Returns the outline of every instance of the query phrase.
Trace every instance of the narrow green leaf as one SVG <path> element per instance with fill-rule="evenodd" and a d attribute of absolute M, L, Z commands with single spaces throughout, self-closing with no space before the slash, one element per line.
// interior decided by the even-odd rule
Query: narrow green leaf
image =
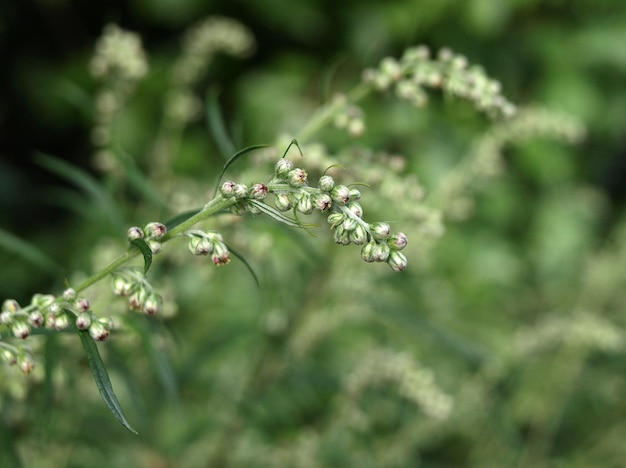
<path fill-rule="evenodd" d="M 134 240 L 130 241 L 132 245 L 138 249 L 142 253 L 144 260 L 144 274 L 147 273 L 152 263 L 152 258 L 153 256 L 151 248 L 145 240 L 139 238 Z"/>
<path fill-rule="evenodd" d="M 206 114 L 208 127 L 222 155 L 225 159 L 236 151 L 236 148 L 225 127 L 223 117 L 218 99 L 219 93 L 218 89 L 214 87 L 207 94 L 207 105 Z"/>
<path fill-rule="evenodd" d="M 272 207 L 267 204 L 260 201 L 251 199 L 248 202 L 256 207 L 260 210 L 276 220 L 280 222 L 288 225 L 292 227 L 305 228 L 309 228 L 318 227 L 318 224 L 304 223 L 301 222 L 288 217 L 278 210 Z"/>
<path fill-rule="evenodd" d="M 79 330 L 78 332 L 84 349 L 87 355 L 88 360 L 95 382 L 100 393 L 107 406 L 124 427 L 135 434 L 139 433 L 132 427 L 126 419 L 122 411 L 121 407 L 112 387 L 106 368 L 98 350 L 97 345 L 90 335 L 88 331 L 84 330 Z"/>
<path fill-rule="evenodd" d="M 235 250 L 229 245 L 227 245 L 228 250 L 241 261 L 248 270 L 252 276 L 257 286 L 257 288 L 260 288 L 260 283 L 258 277 L 255 272 L 251 266 L 243 256 Z"/>
<path fill-rule="evenodd" d="M 270 147 L 272 145 L 265 145 L 261 144 L 259 145 L 253 145 L 245 148 L 239 151 L 232 156 L 224 165 L 217 180 L 216 187 L 213 195 L 213 199 L 216 196 L 223 176 L 228 168 L 242 156 L 249 152 L 262 148 Z"/>
<path fill-rule="evenodd" d="M 56 274 L 62 270 L 62 267 L 43 252 L 29 242 L 23 240 L 4 230 L 0 229 L 0 247 L 19 256 L 49 273 Z"/>

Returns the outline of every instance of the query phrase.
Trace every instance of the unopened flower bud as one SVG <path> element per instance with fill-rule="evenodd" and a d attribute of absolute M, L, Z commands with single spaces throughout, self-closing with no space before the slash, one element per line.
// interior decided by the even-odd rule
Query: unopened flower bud
<path fill-rule="evenodd" d="M 87 299 L 83 298 L 80 298 L 75 301 L 74 306 L 79 313 L 82 313 L 87 311 L 90 307 L 90 303 Z"/>
<path fill-rule="evenodd" d="M 147 237 L 155 239 L 160 239 L 166 234 L 167 230 L 166 226 L 159 222 L 152 222 L 147 224 L 144 230 Z"/>
<path fill-rule="evenodd" d="M 147 242 L 148 246 L 150 247 L 151 251 L 154 255 L 156 255 L 160 253 L 162 249 L 162 243 L 157 240 L 153 239 L 149 239 Z"/>
<path fill-rule="evenodd" d="M 396 250 L 390 252 L 389 257 L 387 263 L 393 270 L 399 272 L 404 270 L 407 266 L 407 260 L 406 256 L 402 253 Z"/>
<path fill-rule="evenodd" d="M 372 252 L 375 261 L 380 262 L 385 262 L 388 260 L 390 252 L 389 246 L 385 243 L 377 243 Z"/>
<path fill-rule="evenodd" d="M 347 186 L 343 185 L 339 185 L 332 188 L 331 195 L 334 200 L 340 203 L 345 204 L 350 201 L 350 190 Z"/>
<path fill-rule="evenodd" d="M 359 224 L 350 232 L 349 237 L 351 242 L 357 245 L 364 245 L 367 241 L 367 233 L 363 225 Z"/>
<path fill-rule="evenodd" d="M 358 224 L 358 222 L 354 217 L 346 216 L 342 224 L 342 227 L 347 231 L 351 231 L 355 229 Z"/>
<path fill-rule="evenodd" d="M 375 240 L 381 241 L 385 240 L 389 237 L 390 233 L 390 227 L 388 223 L 380 222 L 376 222 L 369 225 L 370 230 Z"/>
<path fill-rule="evenodd" d="M 214 246 L 212 257 L 213 263 L 218 266 L 228 264 L 230 261 L 230 255 L 228 250 L 225 244 L 221 242 L 217 242 Z"/>
<path fill-rule="evenodd" d="M 63 297 L 66 301 L 70 302 L 74 300 L 76 297 L 76 291 L 72 288 L 66 288 L 63 293 Z"/>
<path fill-rule="evenodd" d="M 374 250 L 377 244 L 373 241 L 371 241 L 364 245 L 363 246 L 361 250 L 361 258 L 365 261 L 369 263 L 375 262 L 376 260 L 374 256 Z"/>
<path fill-rule="evenodd" d="M 59 303 L 55 302 L 51 304 L 50 303 L 48 310 L 51 314 L 55 315 L 60 313 L 61 311 L 61 306 Z"/>
<path fill-rule="evenodd" d="M 30 304 L 40 309 L 44 309 L 49 306 L 55 301 L 55 297 L 49 294 L 43 295 L 45 294 L 34 294 Z"/>
<path fill-rule="evenodd" d="M 238 202 L 230 206 L 230 209 L 231 213 L 237 216 L 241 216 L 244 215 L 249 208 L 247 204 L 244 203 L 246 202 Z"/>
<path fill-rule="evenodd" d="M 289 184 L 295 187 L 301 187 L 307 184 L 307 174 L 305 170 L 301 168 L 295 168 L 287 173 L 287 179 Z"/>
<path fill-rule="evenodd" d="M 43 315 L 39 310 L 35 310 L 29 314 L 28 320 L 31 325 L 35 327 L 40 327 L 44 324 L 44 320 L 45 320 Z"/>
<path fill-rule="evenodd" d="M 351 201 L 357 201 L 361 199 L 361 193 L 359 189 L 355 188 L 350 188 L 349 192 Z"/>
<path fill-rule="evenodd" d="M 255 199 L 258 200 L 263 200 L 266 196 L 268 194 L 269 190 L 268 186 L 262 183 L 258 183 L 254 185 L 253 186 L 250 192 L 250 196 Z"/>
<path fill-rule="evenodd" d="M 240 200 L 247 198 L 249 192 L 248 187 L 244 184 L 236 184 L 234 188 L 233 193 L 235 197 L 236 198 Z"/>
<path fill-rule="evenodd" d="M 91 325 L 91 317 L 87 314 L 80 314 L 76 319 L 75 323 L 77 328 L 80 330 L 84 330 L 88 329 Z"/>
<path fill-rule="evenodd" d="M 397 251 L 404 249 L 408 243 L 408 239 L 406 235 L 402 232 L 398 232 L 390 236 L 387 242 L 390 248 Z"/>
<path fill-rule="evenodd" d="M 337 212 L 333 212 L 327 217 L 327 221 L 331 228 L 332 229 L 336 228 L 338 225 L 342 224 L 345 219 L 345 215 L 343 213 Z"/>
<path fill-rule="evenodd" d="M 224 198 L 229 198 L 233 196 L 234 196 L 235 188 L 236 184 L 232 181 L 225 181 L 220 187 L 220 192 Z"/>
<path fill-rule="evenodd" d="M 18 358 L 18 365 L 19 367 L 25 375 L 27 375 L 31 373 L 35 366 L 35 364 L 31 357 L 27 355 L 23 355 Z"/>
<path fill-rule="evenodd" d="M 317 196 L 315 199 L 315 207 L 319 210 L 323 212 L 325 212 L 331 209 L 332 205 L 332 199 L 329 195 L 325 194 L 324 194 Z"/>
<path fill-rule="evenodd" d="M 189 241 L 188 246 L 189 251 L 194 255 L 206 255 L 210 254 L 213 250 L 213 245 L 211 241 L 205 237 L 192 236 Z"/>
<path fill-rule="evenodd" d="M 335 185 L 334 180 L 331 176 L 327 175 L 324 175 L 320 177 L 318 184 L 318 188 L 323 191 L 327 192 L 331 191 L 334 187 Z"/>
<path fill-rule="evenodd" d="M 310 194 L 306 193 L 303 193 L 296 206 L 297 210 L 302 213 L 305 214 L 310 214 L 313 210 L 313 205 L 312 203 Z"/>
<path fill-rule="evenodd" d="M 25 339 L 30 335 L 30 331 L 31 331 L 30 327 L 27 323 L 23 322 L 19 321 L 21 322 L 16 322 L 12 327 L 12 332 L 13 334 L 16 338 Z"/>
<path fill-rule="evenodd" d="M 276 195 L 274 203 L 277 209 L 281 211 L 286 211 L 293 207 L 292 203 L 291 198 L 288 194 L 284 193 L 280 193 Z"/>
<path fill-rule="evenodd" d="M 350 245 L 349 231 L 345 230 L 343 227 L 343 225 L 339 225 L 334 231 L 333 236 L 334 241 L 338 244 L 341 245 Z"/>
<path fill-rule="evenodd" d="M 110 332 L 102 323 L 98 322 L 93 322 L 89 328 L 89 332 L 92 338 L 97 341 L 105 341 L 108 337 Z"/>
<path fill-rule="evenodd" d="M 293 163 L 289 160 L 284 158 L 280 158 L 282 159 L 278 160 L 275 166 L 275 173 L 277 177 L 283 177 L 287 175 L 293 168 Z"/>
<path fill-rule="evenodd" d="M 16 354 L 12 351 L 8 349 L 4 348 L 0 349 L 0 359 L 9 364 L 9 365 L 13 365 L 17 362 L 17 358 Z"/>
<path fill-rule="evenodd" d="M 12 299 L 8 299 L 3 302 L 2 309 L 3 312 L 7 312 L 14 313 L 21 309 L 20 308 L 19 304 L 16 300 Z"/>
<path fill-rule="evenodd" d="M 136 239 L 140 239 L 144 237 L 144 233 L 142 229 L 139 227 L 135 226 L 130 228 L 129 229 L 127 235 L 128 240 L 131 241 Z"/>
<path fill-rule="evenodd" d="M 363 214 L 363 208 L 357 201 L 351 201 L 355 199 L 351 196 L 351 200 L 348 204 L 347 206 L 350 211 L 358 218 L 362 218 Z"/>
<path fill-rule="evenodd" d="M 147 293 L 143 287 L 141 287 L 131 294 L 128 299 L 130 308 L 136 310 L 142 310 L 145 301 L 147 297 Z"/>
<path fill-rule="evenodd" d="M 153 293 L 149 295 L 144 304 L 143 309 L 144 312 L 149 315 L 154 315 L 158 313 L 161 309 L 162 305 L 162 299 L 157 293 Z"/>
<path fill-rule="evenodd" d="M 131 291 L 132 287 L 132 283 L 128 281 L 124 278 L 120 276 L 113 276 L 112 284 L 113 288 L 113 291 L 115 295 L 127 296 Z"/>
<path fill-rule="evenodd" d="M 4 311 L 0 313 L 0 324 L 10 324 L 13 320 L 13 314 L 8 311 Z"/>
<path fill-rule="evenodd" d="M 54 328 L 57 330 L 62 330 L 66 329 L 69 325 L 69 320 L 68 315 L 64 313 L 64 314 L 59 315 L 56 319 L 54 323 Z"/>

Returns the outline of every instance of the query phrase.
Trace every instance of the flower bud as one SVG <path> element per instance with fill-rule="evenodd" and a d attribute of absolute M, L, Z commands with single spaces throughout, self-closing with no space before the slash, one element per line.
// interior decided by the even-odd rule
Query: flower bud
<path fill-rule="evenodd" d="M 287 175 L 293 168 L 293 163 L 289 160 L 284 158 L 280 158 L 282 159 L 278 160 L 275 166 L 275 173 L 277 177 L 281 177 L 281 178 Z"/>
<path fill-rule="evenodd" d="M 388 223 L 380 222 L 376 222 L 369 225 L 371 233 L 375 240 L 381 241 L 385 240 L 389 237 L 390 233 L 390 227 Z"/>
<path fill-rule="evenodd" d="M 13 314 L 8 311 L 4 311 L 0 313 L 0 324 L 8 324 L 12 323 L 13 319 Z"/>
<path fill-rule="evenodd" d="M 355 229 L 350 232 L 349 237 L 351 242 L 357 245 L 362 245 L 366 243 L 368 237 L 367 232 L 363 226 L 364 225 L 358 224 Z"/>
<path fill-rule="evenodd" d="M 130 308 L 136 310 L 142 310 L 146 299 L 147 298 L 147 294 L 146 290 L 142 287 L 140 287 L 134 292 L 130 295 L 128 300 Z"/>
<path fill-rule="evenodd" d="M 404 270 L 407 266 L 407 260 L 406 256 L 402 253 L 396 250 L 390 252 L 387 263 L 393 270 L 399 272 Z"/>
<path fill-rule="evenodd" d="M 323 212 L 325 212 L 331 209 L 332 205 L 332 199 L 329 195 L 325 194 L 321 194 L 323 195 L 316 196 L 315 199 L 315 207 L 319 210 Z"/>
<path fill-rule="evenodd" d="M 233 190 L 233 193 L 236 199 L 241 200 L 247 198 L 249 192 L 248 187 L 244 184 L 236 184 Z"/>
<path fill-rule="evenodd" d="M 153 293 L 149 295 L 144 304 L 143 309 L 144 312 L 149 315 L 154 315 L 158 313 L 161 309 L 162 305 L 162 299 L 157 293 Z"/>
<path fill-rule="evenodd" d="M 32 305 L 40 309 L 44 309 L 49 306 L 55 301 L 55 296 L 48 294 L 47 295 L 41 294 L 34 294 L 31 300 L 31 305 Z"/>
<path fill-rule="evenodd" d="M 346 216 L 342 224 L 343 229 L 347 231 L 351 231 L 355 229 L 358 224 L 358 222 L 355 218 L 348 216 Z"/>
<path fill-rule="evenodd" d="M 92 338 L 97 341 L 105 341 L 108 337 L 110 332 L 102 323 L 98 322 L 93 322 L 89 328 L 89 332 Z"/>
<path fill-rule="evenodd" d="M 350 190 L 347 186 L 343 185 L 339 185 L 334 187 L 331 191 L 331 195 L 333 200 L 338 202 L 344 204 L 348 203 L 350 199 Z"/>
<path fill-rule="evenodd" d="M 361 206 L 358 202 L 352 200 L 356 200 L 351 196 L 351 200 L 347 206 L 350 211 L 358 218 L 362 218 L 363 214 L 363 210 Z"/>
<path fill-rule="evenodd" d="M 259 200 L 263 200 L 266 196 L 268 194 L 269 190 L 268 186 L 262 183 L 256 183 L 252 188 L 250 192 L 250 196 L 254 199 Z"/>
<path fill-rule="evenodd" d="M 72 288 L 67 288 L 63 293 L 63 297 L 66 301 L 70 302 L 74 300 L 76 297 L 76 291 Z"/>
<path fill-rule="evenodd" d="M 30 331 L 31 331 L 30 327 L 27 323 L 19 321 L 15 323 L 12 327 L 12 332 L 13 334 L 16 338 L 25 339 L 30 335 Z"/>
<path fill-rule="evenodd" d="M 19 304 L 16 300 L 12 299 L 8 299 L 3 302 L 2 309 L 3 312 L 7 312 L 14 313 L 21 309 L 20 308 Z"/>
<path fill-rule="evenodd" d="M 59 315 L 56 319 L 54 323 L 54 328 L 57 330 L 62 330 L 66 329 L 69 325 L 69 320 L 68 315 L 64 313 L 64 314 Z"/>
<path fill-rule="evenodd" d="M 327 221 L 331 228 L 332 229 L 336 228 L 338 225 L 342 224 L 345 218 L 345 214 L 338 212 L 333 212 L 327 217 Z"/>
<path fill-rule="evenodd" d="M 349 191 L 351 201 L 357 201 L 361 199 L 361 193 L 359 189 L 355 188 L 351 188 Z"/>
<path fill-rule="evenodd" d="M 43 315 L 39 310 L 35 310 L 29 314 L 28 320 L 31 325 L 35 327 L 40 327 L 44 324 L 44 320 L 45 320 Z"/>
<path fill-rule="evenodd" d="M 361 250 L 361 258 L 365 261 L 369 263 L 375 262 L 376 260 L 374 256 L 374 250 L 377 244 L 373 241 L 371 241 L 364 245 L 363 246 Z"/>
<path fill-rule="evenodd" d="M 83 313 L 90 309 L 90 303 L 87 299 L 83 298 L 80 298 L 75 301 L 74 306 L 76 310 L 80 313 Z"/>
<path fill-rule="evenodd" d="M 128 240 L 131 241 L 136 239 L 140 239 L 144 237 L 144 233 L 142 229 L 136 226 L 129 228 L 127 235 Z"/>
<path fill-rule="evenodd" d="M 238 202 L 230 206 L 230 209 L 231 213 L 237 216 L 241 216 L 245 214 L 249 207 L 248 206 L 245 202 Z"/>
<path fill-rule="evenodd" d="M 50 305 L 48 309 L 51 314 L 55 315 L 61 313 L 61 307 L 59 303 L 55 302 L 51 304 Z"/>
<path fill-rule="evenodd" d="M 292 208 L 292 203 L 291 198 L 288 194 L 284 193 L 280 193 L 276 195 L 274 203 L 277 209 L 281 211 L 286 211 Z"/>
<path fill-rule="evenodd" d="M 296 207 L 298 211 L 304 214 L 308 214 L 312 213 L 313 209 L 313 205 L 312 203 L 310 194 L 304 192 L 298 201 Z"/>
<path fill-rule="evenodd" d="M 333 234 L 333 238 L 336 243 L 340 245 L 345 245 L 343 246 L 350 244 L 349 231 L 345 230 L 342 225 L 338 225 Z"/>
<path fill-rule="evenodd" d="M 218 266 L 230 263 L 230 255 L 228 250 L 225 244 L 221 242 L 215 242 L 212 257 L 213 263 Z"/>
<path fill-rule="evenodd" d="M 162 243 L 157 240 L 153 239 L 148 239 L 147 243 L 151 250 L 152 254 L 156 255 L 160 253 L 162 249 Z"/>
<path fill-rule="evenodd" d="M 132 283 L 128 281 L 124 278 L 120 276 L 113 276 L 112 282 L 113 290 L 115 295 L 127 296 L 131 292 L 132 288 Z"/>
<path fill-rule="evenodd" d="M 292 170 L 287 174 L 287 179 L 289 184 L 295 187 L 301 187 L 306 185 L 308 176 L 306 171 L 301 168 L 296 168 Z"/>
<path fill-rule="evenodd" d="M 320 177 L 318 184 L 318 188 L 323 191 L 325 192 L 329 192 L 330 191 L 334 188 L 335 184 L 334 180 L 331 176 L 327 175 L 324 175 Z"/>
<path fill-rule="evenodd" d="M 23 355 L 18 358 L 18 362 L 17 362 L 19 367 L 25 375 L 31 374 L 30 373 L 34 369 L 35 365 L 35 364 L 31 357 L 27 355 Z"/>
<path fill-rule="evenodd" d="M 144 230 L 147 237 L 155 239 L 160 239 L 166 234 L 167 230 L 166 226 L 164 224 L 157 222 L 151 222 L 145 226 Z"/>
<path fill-rule="evenodd" d="M 76 319 L 75 323 L 76 327 L 80 330 L 84 330 L 88 329 L 91 325 L 91 318 L 89 314 L 80 314 Z"/>
<path fill-rule="evenodd" d="M 377 243 L 372 252 L 375 261 L 380 262 L 385 262 L 388 260 L 390 252 L 389 246 L 385 243 Z"/>
<path fill-rule="evenodd" d="M 0 359 L 1 359 L 10 365 L 14 365 L 17 361 L 17 359 L 16 354 L 12 351 L 8 349 L 4 348 L 0 349 Z"/>
<path fill-rule="evenodd" d="M 211 241 L 205 237 L 192 236 L 189 241 L 188 246 L 189 251 L 194 255 L 206 255 L 210 254 L 213 250 L 213 245 Z"/>
<path fill-rule="evenodd" d="M 232 181 L 225 181 L 220 187 L 220 192 L 224 198 L 229 198 L 233 196 L 234 196 L 235 188 L 236 184 Z"/>
<path fill-rule="evenodd" d="M 398 232 L 389 237 L 387 241 L 390 248 L 397 251 L 404 249 L 408 243 L 408 239 L 406 235 L 402 232 Z"/>

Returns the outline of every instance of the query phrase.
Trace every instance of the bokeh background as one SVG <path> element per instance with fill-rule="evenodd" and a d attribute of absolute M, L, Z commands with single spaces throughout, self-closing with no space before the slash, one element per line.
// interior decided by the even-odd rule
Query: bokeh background
<path fill-rule="evenodd" d="M 361 262 L 357 248 L 335 246 L 323 226 L 316 238 L 261 219 L 216 219 L 215 224 L 258 272 L 260 289 L 239 261 L 218 269 L 183 252 L 155 259 L 153 278 L 166 298 L 166 312 L 155 320 L 126 314 L 124 303 L 108 296 L 106 285 L 92 293 L 93 306 L 127 318 L 125 329 L 100 346 L 124 410 L 141 435 L 131 435 L 114 419 L 100 399 L 76 336 L 69 335 L 39 341 L 38 373 L 27 378 L 4 367 L 0 373 L 0 447 L 2 466 L 292 466 L 498 466 L 621 467 L 626 459 L 625 299 L 626 229 L 623 219 L 626 167 L 626 5 L 615 1 L 464 0 L 397 0 L 388 2 L 145 0 L 106 2 L 36 0 L 3 3 L 0 10 L 0 297 L 27 303 L 34 292 L 58 292 L 81 272 L 91 272 L 125 247 L 125 229 L 205 204 L 224 160 L 224 146 L 206 114 L 215 95 L 233 147 L 289 140 L 333 93 L 349 91 L 360 79 L 362 70 L 417 44 L 451 48 L 501 82 L 504 95 L 519 106 L 535 104 L 576 119 L 587 128 L 585 140 L 572 145 L 550 137 L 523 141 L 504 150 L 502 172 L 472 188 L 468 211 L 457 219 L 444 219 L 445 230 L 429 236 L 414 212 L 439 208 L 436 197 L 413 202 L 404 196 L 413 189 L 433 194 L 495 123 L 463 102 L 433 93 L 426 109 L 414 109 L 386 94 L 363 102 L 367 132 L 356 140 L 332 128 L 315 136 L 335 162 L 347 167 L 338 177 L 367 176 L 362 202 L 369 220 L 388 220 L 410 237 L 409 269 L 401 274 Z M 255 41 L 254 51 L 243 58 L 218 54 L 194 86 L 202 110 L 182 129 L 163 129 L 163 108 L 186 30 L 214 14 L 236 19 L 249 29 Z M 116 147 L 131 165 L 109 166 L 98 157 L 96 97 L 103 86 L 88 71 L 98 37 L 111 22 L 140 35 L 150 70 L 133 88 L 114 124 Z M 272 170 L 253 159 L 239 161 L 231 176 L 264 178 Z M 154 150 L 163 134 L 174 148 L 168 165 L 154 169 Z M 389 172 L 398 185 L 396 199 L 382 185 Z M 79 172 L 49 162 L 42 154 L 53 156 Z"/>

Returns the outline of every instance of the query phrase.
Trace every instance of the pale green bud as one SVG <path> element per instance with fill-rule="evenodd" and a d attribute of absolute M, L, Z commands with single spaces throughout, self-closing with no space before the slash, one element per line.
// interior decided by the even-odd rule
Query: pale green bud
<path fill-rule="evenodd" d="M 211 241 L 204 237 L 192 236 L 188 243 L 188 248 L 190 252 L 194 255 L 207 255 L 211 253 L 213 249 L 213 245 Z"/>
<path fill-rule="evenodd" d="M 406 235 L 402 232 L 398 232 L 390 236 L 387 242 L 390 248 L 397 251 L 404 249 L 408 243 L 408 239 Z"/>
<path fill-rule="evenodd" d="M 376 222 L 369 225 L 370 230 L 375 240 L 381 241 L 385 240 L 389 237 L 390 233 L 390 227 L 388 223 L 380 222 Z"/>
<path fill-rule="evenodd" d="M 334 188 L 335 184 L 334 180 L 331 176 L 327 175 L 323 175 L 319 180 L 318 184 L 318 188 L 323 191 L 328 192 L 332 190 Z"/>
<path fill-rule="evenodd" d="M 350 232 L 349 237 L 351 242 L 357 245 L 362 245 L 366 243 L 368 237 L 367 232 L 362 224 L 358 224 L 355 229 Z"/>
<path fill-rule="evenodd" d="M 350 190 L 347 186 L 343 185 L 339 185 L 332 188 L 331 195 L 334 201 L 336 201 L 342 204 L 347 204 L 350 200 Z"/>
<path fill-rule="evenodd" d="M 304 214 L 310 214 L 313 210 L 313 206 L 310 194 L 304 192 L 298 201 L 296 207 L 298 211 Z"/>
<path fill-rule="evenodd" d="M 407 266 L 407 260 L 406 256 L 402 253 L 396 250 L 390 252 L 389 257 L 387 263 L 393 270 L 399 272 L 404 270 Z"/>
<path fill-rule="evenodd" d="M 286 211 L 292 208 L 292 202 L 291 198 L 288 194 L 284 193 L 280 193 L 276 195 L 274 203 L 277 209 L 281 211 Z"/>
<path fill-rule="evenodd" d="M 377 260 L 374 256 L 374 251 L 377 245 L 376 242 L 372 241 L 364 245 L 363 246 L 361 250 L 361 258 L 365 261 L 369 263 L 375 262 Z"/>
<path fill-rule="evenodd" d="M 131 241 L 136 239 L 140 239 L 144 237 L 144 233 L 142 229 L 136 226 L 132 226 L 134 227 L 129 228 L 127 235 L 128 240 Z"/>
<path fill-rule="evenodd" d="M 372 254 L 376 262 L 385 262 L 388 260 L 390 252 L 389 246 L 385 243 L 377 243 L 373 250 Z"/>
<path fill-rule="evenodd" d="M 27 323 L 23 322 L 19 321 L 21 322 L 16 322 L 12 327 L 12 332 L 13 334 L 16 338 L 25 339 L 30 335 L 30 331 L 31 331 L 30 327 Z"/>
<path fill-rule="evenodd" d="M 278 160 L 275 166 L 275 172 L 276 176 L 281 178 L 287 175 L 293 168 L 293 164 L 290 160 L 283 158 L 279 160 Z"/>
<path fill-rule="evenodd" d="M 344 222 L 345 216 L 343 213 L 337 212 L 333 212 L 327 217 L 327 221 L 331 228 L 332 229 L 333 229 Z"/>
<path fill-rule="evenodd" d="M 307 184 L 307 174 L 305 170 L 301 168 L 296 168 L 288 172 L 287 176 L 287 180 L 289 184 L 295 187 L 301 187 Z"/>

